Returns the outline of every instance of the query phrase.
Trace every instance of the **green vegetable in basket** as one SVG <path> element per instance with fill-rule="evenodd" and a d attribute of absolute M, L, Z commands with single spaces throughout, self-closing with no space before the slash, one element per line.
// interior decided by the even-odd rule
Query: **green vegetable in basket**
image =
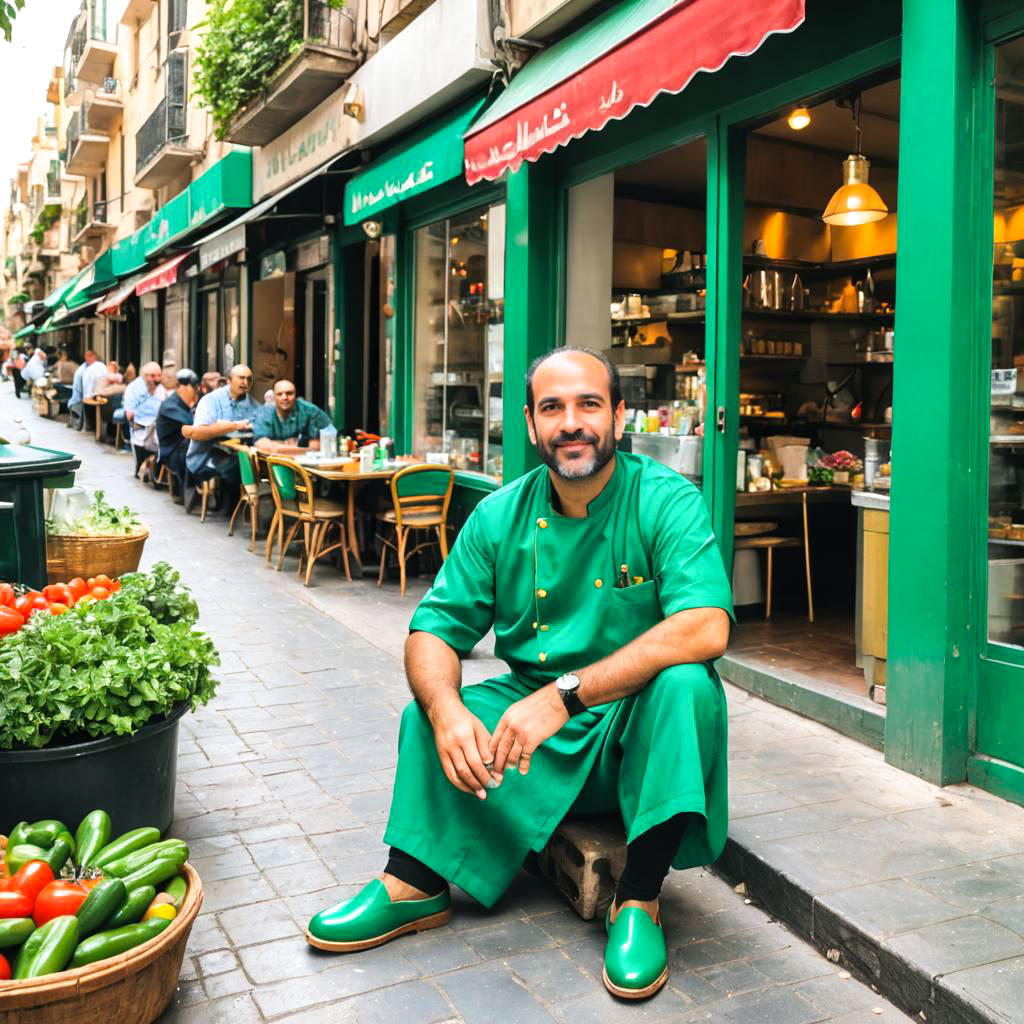
<path fill-rule="evenodd" d="M 179 850 L 173 850 L 155 859 L 122 879 L 127 889 L 131 890 L 143 885 L 158 885 L 167 881 L 179 873 L 187 857 L 187 851 Z"/>
<path fill-rule="evenodd" d="M 79 931 L 79 921 L 75 916 L 63 915 L 53 919 L 34 931 L 25 942 L 16 959 L 13 975 L 14 980 L 30 979 L 59 972 L 67 967 L 78 945 Z"/>
<path fill-rule="evenodd" d="M 134 511 L 128 506 L 117 508 L 106 502 L 103 490 L 97 490 L 87 511 L 77 519 L 62 522 L 48 521 L 47 526 L 49 534 L 57 535 L 124 536 L 136 535 L 144 532 L 144 527 Z"/>
<path fill-rule="evenodd" d="M 187 891 L 187 881 L 184 876 L 179 874 L 177 875 L 164 885 L 163 891 L 173 898 L 175 909 L 180 910 L 183 904 Z"/>
<path fill-rule="evenodd" d="M 151 844 L 127 855 L 105 863 L 103 867 L 104 874 L 119 877 L 124 877 L 144 866 L 159 856 L 183 850 L 187 860 L 188 848 L 184 841 L 172 838 Z"/>
<path fill-rule="evenodd" d="M 160 837 L 159 829 L 152 826 L 144 826 L 125 833 L 106 845 L 90 860 L 93 867 L 105 868 L 107 864 L 159 841 Z"/>
<path fill-rule="evenodd" d="M 75 838 L 77 853 L 77 860 L 80 867 L 86 867 L 90 865 L 91 860 L 110 840 L 112 826 L 109 814 L 100 808 L 91 812 L 83 818 L 76 831 Z"/>
<path fill-rule="evenodd" d="M 105 878 L 90 890 L 89 894 L 76 913 L 79 923 L 79 937 L 85 938 L 105 927 L 112 916 L 127 898 L 127 891 L 123 882 L 117 878 Z"/>
<path fill-rule="evenodd" d="M 125 900 L 106 923 L 107 929 L 115 929 L 139 922 L 152 901 L 156 895 L 156 888 L 151 885 L 143 885 L 129 891 Z"/>
<path fill-rule="evenodd" d="M 6 949 L 21 945 L 36 929 L 34 921 L 30 918 L 6 918 L 0 920 L 0 949 Z"/>
<path fill-rule="evenodd" d="M 49 865 L 55 877 L 59 875 L 62 868 L 71 854 L 71 840 L 60 837 L 49 849 L 30 843 L 21 843 L 8 846 L 5 856 L 5 860 L 9 872 L 12 876 L 25 864 L 33 860 L 42 860 Z"/>
<path fill-rule="evenodd" d="M 70 962 L 71 969 L 91 964 L 121 954 L 154 938 L 169 926 L 171 921 L 160 918 L 154 918 L 147 921 L 99 933 L 84 940 L 76 948 Z"/>

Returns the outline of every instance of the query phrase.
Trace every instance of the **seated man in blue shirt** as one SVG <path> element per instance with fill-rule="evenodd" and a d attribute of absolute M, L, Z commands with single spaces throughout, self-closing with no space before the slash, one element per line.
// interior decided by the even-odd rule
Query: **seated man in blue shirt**
<path fill-rule="evenodd" d="M 217 475 L 224 481 L 226 491 L 234 492 L 234 502 L 229 492 L 217 507 L 233 508 L 236 502 L 240 475 L 236 456 L 216 447 L 216 442 L 234 433 L 252 429 L 252 423 L 260 414 L 262 406 L 249 395 L 254 378 L 249 366 L 239 364 L 231 368 L 227 384 L 203 396 L 196 407 L 193 425 L 189 434 L 191 441 L 185 459 L 187 470 L 193 481 L 201 482 Z"/>
<path fill-rule="evenodd" d="M 254 423 L 254 433 L 255 447 L 274 454 L 290 455 L 319 449 L 319 431 L 332 423 L 327 414 L 312 403 L 297 397 L 294 382 L 283 379 L 275 383 L 273 390 L 273 406 L 264 407 L 262 414 Z"/>

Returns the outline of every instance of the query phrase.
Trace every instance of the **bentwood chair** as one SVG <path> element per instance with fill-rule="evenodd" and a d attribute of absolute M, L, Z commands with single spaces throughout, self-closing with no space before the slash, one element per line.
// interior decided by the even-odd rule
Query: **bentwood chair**
<path fill-rule="evenodd" d="M 383 544 L 377 586 L 382 585 L 388 549 L 395 551 L 400 571 L 401 596 L 406 594 L 406 561 L 423 548 L 434 543 L 432 534 L 436 533 L 443 561 L 447 556 L 447 517 L 454 481 L 454 470 L 449 466 L 427 465 L 414 465 L 402 469 L 391 478 L 390 485 L 393 507 L 382 515 L 383 521 L 393 527 L 391 538 L 382 538 Z M 411 539 L 416 546 L 408 547 Z"/>
<path fill-rule="evenodd" d="M 318 560 L 336 550 L 341 550 L 346 578 L 351 581 L 345 526 L 345 508 L 342 503 L 316 496 L 313 480 L 307 470 L 294 460 L 286 457 L 268 455 L 269 478 L 275 509 L 276 526 L 280 548 L 276 569 L 280 572 L 285 554 L 301 525 L 303 532 L 303 553 L 299 558 L 298 575 L 303 576 L 303 559 L 305 563 L 304 585 L 308 586 L 314 565 Z M 326 547 L 327 535 L 332 527 L 338 527 L 339 540 L 335 543 Z M 286 519 L 292 521 L 287 534 L 281 539 Z M 268 553 L 272 538 L 268 536 Z"/>
<path fill-rule="evenodd" d="M 233 535 L 236 518 L 241 510 L 243 524 L 246 510 L 249 512 L 251 524 L 251 550 L 255 553 L 262 498 L 272 497 L 269 481 L 261 479 L 259 459 L 252 448 L 245 446 L 240 446 L 237 451 L 239 463 L 241 486 L 240 497 L 229 522 L 228 535 Z"/>

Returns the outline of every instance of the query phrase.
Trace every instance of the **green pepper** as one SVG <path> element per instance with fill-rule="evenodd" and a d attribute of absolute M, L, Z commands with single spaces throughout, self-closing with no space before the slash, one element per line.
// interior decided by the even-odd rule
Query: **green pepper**
<path fill-rule="evenodd" d="M 25 942 L 17 958 L 13 976 L 14 980 L 30 979 L 59 972 L 67 967 L 78 945 L 79 921 L 75 916 L 65 915 L 53 919 L 36 930 Z"/>
<path fill-rule="evenodd" d="M 127 892 L 123 882 L 118 878 L 103 880 L 93 887 L 76 913 L 79 923 L 79 937 L 84 938 L 102 929 L 114 913 L 127 898 Z"/>
<path fill-rule="evenodd" d="M 104 810 L 98 809 L 91 812 L 83 818 L 76 831 L 75 838 L 77 853 L 77 860 L 80 867 L 89 866 L 91 859 L 109 842 L 112 828 L 110 816 Z"/>
<path fill-rule="evenodd" d="M 122 879 L 127 889 L 131 890 L 142 885 L 158 885 L 172 878 L 179 873 L 186 860 L 187 854 L 185 850 L 173 850 L 159 857 Z"/>
<path fill-rule="evenodd" d="M 26 843 L 21 843 L 14 845 L 9 845 L 5 857 L 6 863 L 11 875 L 15 874 L 25 864 L 32 860 L 46 860 L 49 851 L 34 844 Z"/>
<path fill-rule="evenodd" d="M 117 928 L 136 923 L 141 920 L 145 912 L 156 895 L 156 888 L 151 885 L 144 885 L 129 891 L 125 900 L 106 923 L 108 930 Z"/>
<path fill-rule="evenodd" d="M 171 921 L 161 918 L 154 918 L 147 921 L 99 933 L 81 942 L 75 950 L 69 966 L 73 969 L 121 954 L 154 938 L 170 925 Z"/>
<path fill-rule="evenodd" d="M 38 821 L 30 825 L 27 834 L 27 842 L 33 843 L 45 849 L 50 849 L 59 837 L 67 840 L 73 854 L 75 847 L 75 841 L 66 825 L 58 820 L 52 819 Z"/>
<path fill-rule="evenodd" d="M 8 918 L 0 920 L 0 950 L 20 945 L 35 931 L 35 922 L 30 918 Z"/>
<path fill-rule="evenodd" d="M 108 863 L 158 841 L 161 837 L 158 829 L 154 827 L 143 827 L 131 831 L 122 835 L 117 839 L 107 844 L 95 855 L 90 860 L 90 866 L 97 867 L 103 867 Z"/>
<path fill-rule="evenodd" d="M 174 877 L 167 883 L 163 886 L 163 891 L 172 897 L 176 909 L 180 910 L 187 893 L 187 882 L 184 876 L 179 874 Z"/>
<path fill-rule="evenodd" d="M 70 837 L 66 838 L 57 838 L 50 849 L 44 851 L 41 858 L 49 865 L 55 877 L 59 877 L 61 870 L 71 855 L 72 850 Z"/>
<path fill-rule="evenodd" d="M 188 848 L 186 843 L 179 839 L 168 839 L 150 845 L 127 855 L 105 863 L 103 867 L 104 874 L 119 877 L 125 877 L 160 856 L 179 850 L 184 850 L 187 860 Z"/>
<path fill-rule="evenodd" d="M 8 836 L 8 848 L 28 842 L 27 834 L 29 829 L 29 823 L 22 821 L 17 824 L 11 831 Z"/>

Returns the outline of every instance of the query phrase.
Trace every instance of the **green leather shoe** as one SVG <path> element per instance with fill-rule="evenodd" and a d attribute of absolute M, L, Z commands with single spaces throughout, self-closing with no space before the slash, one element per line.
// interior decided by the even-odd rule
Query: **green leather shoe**
<path fill-rule="evenodd" d="M 663 929 L 659 923 L 655 923 L 646 911 L 638 907 L 627 907 L 620 910 L 614 922 L 611 921 L 611 906 L 605 921 L 608 934 L 603 971 L 603 983 L 614 995 L 628 999 L 642 999 L 654 995 L 665 983 L 668 977 L 667 954 Z"/>
<path fill-rule="evenodd" d="M 374 880 L 349 900 L 319 912 L 310 921 L 306 934 L 308 943 L 317 948 L 334 952 L 353 952 L 378 946 L 401 935 L 438 927 L 448 922 L 451 916 L 451 897 L 448 889 L 433 898 L 392 902 L 384 885 L 380 880 Z"/>

